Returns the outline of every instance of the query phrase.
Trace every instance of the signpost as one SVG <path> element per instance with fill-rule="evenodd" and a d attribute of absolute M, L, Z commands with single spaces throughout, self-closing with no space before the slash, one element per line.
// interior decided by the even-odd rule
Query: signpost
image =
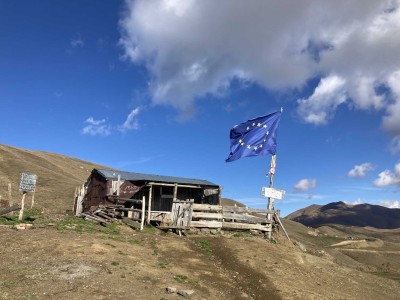
<path fill-rule="evenodd" d="M 262 196 L 275 199 L 282 200 L 284 195 L 285 195 L 285 191 L 283 190 L 278 190 L 273 188 L 263 187 L 262 188 Z"/>
<path fill-rule="evenodd" d="M 21 177 L 20 181 L 19 190 L 23 192 L 34 192 L 36 187 L 37 175 L 35 174 L 24 172 L 22 174 L 21 172 Z"/>
<path fill-rule="evenodd" d="M 26 172 L 22 172 L 24 173 L 21 173 L 21 177 L 20 181 L 19 190 L 23 192 L 23 194 L 21 202 L 21 209 L 19 215 L 19 220 L 22 220 L 25 203 L 26 193 L 29 192 L 33 192 L 34 194 L 36 187 L 37 175 L 35 174 L 30 173 Z M 33 202 L 32 205 L 33 207 Z"/>

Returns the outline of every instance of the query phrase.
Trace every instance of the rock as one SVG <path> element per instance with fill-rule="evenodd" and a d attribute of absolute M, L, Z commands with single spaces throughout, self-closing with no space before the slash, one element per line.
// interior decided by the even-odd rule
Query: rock
<path fill-rule="evenodd" d="M 190 298 L 194 293 L 194 291 L 192 290 L 179 290 L 177 293 L 177 294 L 182 296 L 186 298 Z"/>
<path fill-rule="evenodd" d="M 295 245 L 299 247 L 299 249 L 303 252 L 307 252 L 307 250 L 305 246 L 301 243 L 296 241 L 297 242 L 294 242 Z"/>
<path fill-rule="evenodd" d="M 172 293 L 176 293 L 177 292 L 177 288 L 173 287 L 167 287 L 166 289 L 167 293 L 172 294 Z"/>
<path fill-rule="evenodd" d="M 15 224 L 13 228 L 17 230 L 23 230 L 32 228 L 32 224 Z"/>
<path fill-rule="evenodd" d="M 215 235 L 219 234 L 218 230 L 216 229 L 211 229 L 210 232 L 210 234 Z"/>

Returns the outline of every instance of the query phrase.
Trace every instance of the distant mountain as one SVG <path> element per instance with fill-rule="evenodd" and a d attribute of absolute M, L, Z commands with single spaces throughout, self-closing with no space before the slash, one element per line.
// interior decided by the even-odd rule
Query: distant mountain
<path fill-rule="evenodd" d="M 400 228 L 400 209 L 390 209 L 382 206 L 366 204 L 350 205 L 343 202 L 334 202 L 323 206 L 319 205 L 312 205 L 294 212 L 286 217 L 287 219 L 298 222 L 306 226 L 314 227 L 318 227 L 323 225 L 336 224 L 362 227 L 369 226 L 382 229 L 389 229 Z"/>

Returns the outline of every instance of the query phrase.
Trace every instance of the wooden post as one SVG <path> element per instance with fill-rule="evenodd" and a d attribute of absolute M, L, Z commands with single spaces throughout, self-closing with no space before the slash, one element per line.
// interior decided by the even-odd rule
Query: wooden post
<path fill-rule="evenodd" d="M 120 194 L 120 190 L 121 182 L 121 178 L 120 174 L 118 174 L 117 189 L 117 195 L 119 198 Z"/>
<path fill-rule="evenodd" d="M 276 164 L 276 155 L 273 155 L 271 159 L 271 163 L 270 170 L 269 172 L 270 176 L 269 188 L 272 188 L 273 186 L 274 177 Z M 274 199 L 270 197 L 268 197 L 268 205 L 267 209 L 271 211 L 273 210 L 274 204 Z M 271 221 L 273 216 L 271 213 L 267 213 L 267 220 Z M 271 231 L 269 231 L 268 234 L 268 238 L 270 239 L 272 235 Z M 272 228 L 271 229 L 272 231 Z"/>
<path fill-rule="evenodd" d="M 25 201 L 26 196 L 27 192 L 24 191 L 23 194 L 21 202 L 21 207 L 19 215 L 19 219 L 20 221 L 22 220 L 23 216 Z"/>
<path fill-rule="evenodd" d="M 35 193 L 36 189 L 32 192 L 32 196 L 31 205 L 30 209 L 32 209 L 34 205 Z"/>
<path fill-rule="evenodd" d="M 142 208 L 141 223 L 140 230 L 142 231 L 144 226 L 145 214 L 145 196 L 143 196 L 142 201 Z"/>
<path fill-rule="evenodd" d="M 9 202 L 9 206 L 13 206 L 12 193 L 12 187 L 11 183 L 8 183 L 8 194 Z"/>
<path fill-rule="evenodd" d="M 173 213 L 173 217 L 174 223 L 173 221 L 173 226 L 177 226 L 178 217 L 179 213 L 179 206 L 177 204 L 177 184 L 174 185 L 173 198 L 173 208 L 174 208 L 172 212 Z"/>
<path fill-rule="evenodd" d="M 149 188 L 149 193 L 148 208 L 147 219 L 147 223 L 149 226 L 151 219 L 151 213 L 152 197 L 152 185 L 150 185 Z"/>
<path fill-rule="evenodd" d="M 219 190 L 218 201 L 218 205 L 221 205 L 222 189 L 222 186 L 219 186 Z"/>

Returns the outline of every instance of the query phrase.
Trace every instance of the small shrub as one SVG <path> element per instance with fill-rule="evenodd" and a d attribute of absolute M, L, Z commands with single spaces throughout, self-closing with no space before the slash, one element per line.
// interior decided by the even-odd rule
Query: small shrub
<path fill-rule="evenodd" d="M 120 262 L 115 261 L 111 262 L 111 265 L 116 266 L 120 265 L 119 264 L 119 263 Z"/>

